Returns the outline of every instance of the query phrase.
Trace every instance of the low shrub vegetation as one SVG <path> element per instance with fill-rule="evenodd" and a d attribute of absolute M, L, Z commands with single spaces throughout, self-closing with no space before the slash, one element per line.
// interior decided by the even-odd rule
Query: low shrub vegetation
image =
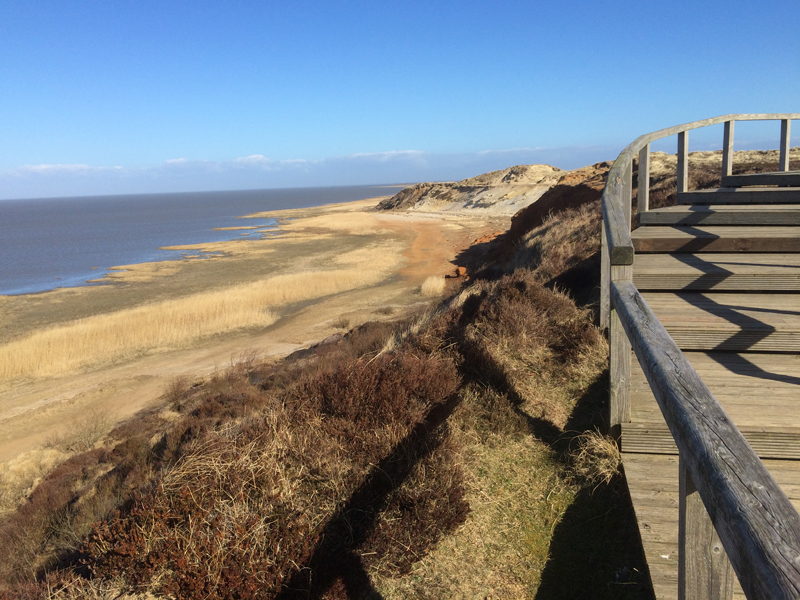
<path fill-rule="evenodd" d="M 605 437 L 608 383 L 606 342 L 595 324 L 598 270 L 591 267 L 599 249 L 599 204 L 595 201 L 554 214 L 523 235 L 498 271 L 475 279 L 434 310 L 396 323 L 367 323 L 348 332 L 341 340 L 273 363 L 252 357 L 197 383 L 177 379 L 166 388 L 162 408 L 154 408 L 117 427 L 91 448 L 70 457 L 42 480 L 20 507 L 0 520 L 0 598 L 67 598 L 146 594 L 168 598 L 520 598 L 649 598 L 648 577 L 614 442 Z"/>

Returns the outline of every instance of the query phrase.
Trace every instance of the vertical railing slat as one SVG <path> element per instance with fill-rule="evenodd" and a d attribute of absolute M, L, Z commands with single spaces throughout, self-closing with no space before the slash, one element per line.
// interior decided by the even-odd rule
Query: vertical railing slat
<path fill-rule="evenodd" d="M 610 325 L 610 258 L 607 235 L 606 234 L 605 221 L 601 225 L 601 279 L 600 302 L 600 329 L 608 332 Z"/>
<path fill-rule="evenodd" d="M 733 152 L 734 142 L 734 129 L 735 121 L 727 121 L 724 125 L 724 135 L 722 151 L 722 177 L 732 175 Z"/>
<path fill-rule="evenodd" d="M 630 422 L 630 384 L 632 348 L 626 333 L 616 311 L 611 307 L 609 335 L 610 353 L 610 435 L 619 441 L 621 440 L 621 424 Z M 626 225 L 629 229 L 631 225 L 632 199 L 632 161 L 627 164 L 619 183 L 619 197 L 622 203 L 623 212 Z M 632 281 L 633 265 L 610 265 L 610 280 L 615 282 Z"/>
<path fill-rule="evenodd" d="M 678 600 L 732 600 L 735 574 L 723 546 L 683 460 L 679 457 L 679 577 Z"/>
<path fill-rule="evenodd" d="M 649 211 L 649 195 L 650 155 L 650 143 L 646 143 L 639 152 L 638 171 L 638 189 L 637 193 L 638 213 Z"/>
<path fill-rule="evenodd" d="M 677 158 L 677 192 L 680 193 L 688 191 L 688 132 L 686 131 L 678 133 Z"/>
<path fill-rule="evenodd" d="M 611 310 L 609 336 L 610 366 L 610 423 L 609 434 L 619 442 L 621 438 L 621 424 L 630 422 L 630 386 L 632 347 L 617 312 L 612 306 Z M 632 281 L 632 265 L 611 265 L 611 280 L 615 282 Z"/>
<path fill-rule="evenodd" d="M 790 152 L 790 138 L 791 120 L 787 119 L 783 119 L 781 122 L 781 132 L 779 170 L 785 172 L 790 170 L 790 162 L 789 158 Z"/>

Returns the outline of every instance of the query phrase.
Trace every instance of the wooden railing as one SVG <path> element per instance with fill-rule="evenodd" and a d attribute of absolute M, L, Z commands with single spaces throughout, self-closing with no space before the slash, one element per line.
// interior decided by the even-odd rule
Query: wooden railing
<path fill-rule="evenodd" d="M 630 422 L 630 393 L 631 349 L 635 352 L 677 446 L 680 454 L 679 598 L 730 598 L 734 571 L 748 599 L 800 598 L 800 515 L 646 303 L 632 282 L 634 250 L 630 234 L 633 160 L 638 155 L 638 211 L 648 211 L 650 142 L 678 134 L 677 191 L 686 191 L 688 179 L 688 131 L 724 122 L 723 175 L 731 175 L 735 121 L 781 120 L 780 170 L 789 170 L 790 120 L 800 119 L 800 113 L 727 115 L 660 130 L 640 137 L 622 151 L 610 171 L 602 199 L 603 220 L 601 262 L 601 325 L 610 332 L 611 433 L 619 437 L 622 423 Z"/>

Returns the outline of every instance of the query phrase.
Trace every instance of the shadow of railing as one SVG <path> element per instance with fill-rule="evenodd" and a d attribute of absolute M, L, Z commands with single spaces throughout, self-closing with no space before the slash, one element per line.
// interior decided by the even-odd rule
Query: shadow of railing
<path fill-rule="evenodd" d="M 307 566 L 286 582 L 275 600 L 305 600 L 321 598 L 335 585 L 341 583 L 348 597 L 355 599 L 378 599 L 383 598 L 372 584 L 358 551 L 374 528 L 381 510 L 385 508 L 391 493 L 402 485 L 412 472 L 415 466 L 439 447 L 444 438 L 442 427 L 460 401 L 459 395 L 453 395 L 445 403 L 437 405 L 431 409 L 424 420 L 415 426 L 409 434 L 395 446 L 385 458 L 371 469 L 369 474 L 344 505 L 339 508 L 324 528 Z"/>

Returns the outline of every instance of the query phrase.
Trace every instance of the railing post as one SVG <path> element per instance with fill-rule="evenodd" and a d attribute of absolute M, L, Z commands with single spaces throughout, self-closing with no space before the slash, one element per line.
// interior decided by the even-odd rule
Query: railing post
<path fill-rule="evenodd" d="M 790 161 L 789 162 L 790 146 L 790 138 L 791 120 L 787 119 L 783 119 L 781 122 L 781 134 L 779 168 L 780 171 L 789 171 Z"/>
<path fill-rule="evenodd" d="M 733 585 L 735 576 L 730 562 L 697 490 L 682 458 L 679 456 L 679 567 L 678 600 L 730 600 L 733 596 Z"/>
<path fill-rule="evenodd" d="M 726 121 L 724 124 L 724 135 L 722 151 L 722 177 L 732 175 L 732 165 L 734 141 L 734 129 L 735 121 Z"/>
<path fill-rule="evenodd" d="M 630 383 L 632 348 L 616 309 L 611 307 L 609 339 L 610 361 L 610 423 L 609 434 L 619 442 L 621 438 L 621 425 L 630 421 Z M 615 282 L 632 281 L 632 265 L 611 265 L 611 280 Z"/>
<path fill-rule="evenodd" d="M 619 442 L 621 438 L 621 424 L 630 422 L 630 380 L 632 347 L 617 312 L 612 305 L 611 309 L 609 335 L 610 357 L 610 435 Z M 630 161 L 622 174 L 619 191 L 626 227 L 630 229 L 631 223 L 632 197 L 632 161 Z M 633 265 L 610 265 L 610 280 L 614 282 L 632 281 Z"/>
<path fill-rule="evenodd" d="M 633 167 L 631 159 L 622 175 L 621 188 L 620 192 L 625 219 L 628 230 L 631 230 L 632 197 L 632 169 Z"/>
<path fill-rule="evenodd" d="M 600 328 L 604 331 L 608 331 L 610 326 L 610 275 L 611 271 L 610 260 L 610 256 L 605 225 L 605 220 L 601 224 L 601 278 L 600 301 Z"/>
<path fill-rule="evenodd" d="M 677 192 L 680 193 L 688 191 L 688 134 L 687 130 L 682 132 L 678 133 L 677 156 Z"/>
<path fill-rule="evenodd" d="M 650 154 L 650 143 L 648 143 L 639 151 L 638 172 L 638 190 L 637 195 L 638 213 L 649 211 L 649 196 Z"/>

